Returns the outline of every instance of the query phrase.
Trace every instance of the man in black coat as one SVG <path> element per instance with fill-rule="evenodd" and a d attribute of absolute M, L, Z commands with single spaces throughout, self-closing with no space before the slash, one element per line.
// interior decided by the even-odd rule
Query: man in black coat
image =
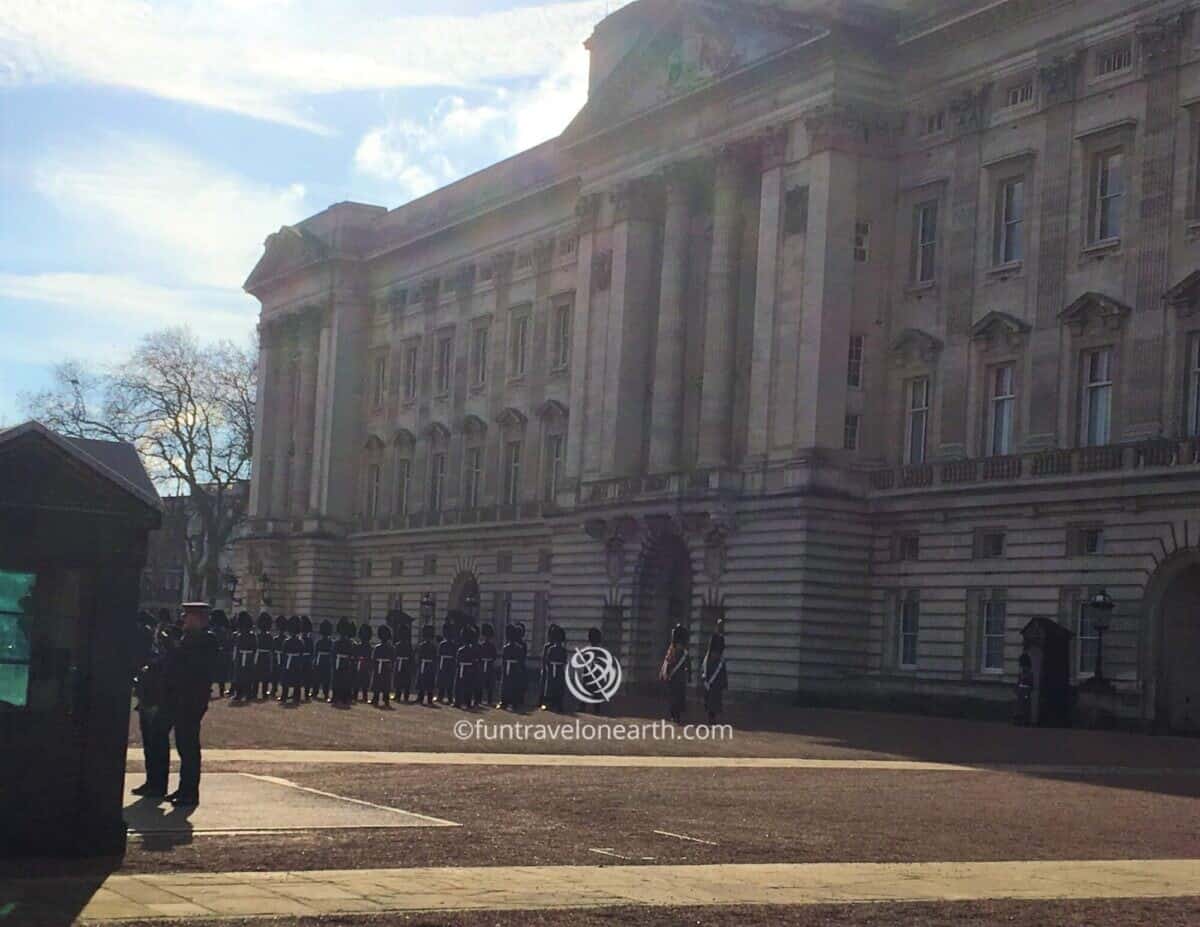
<path fill-rule="evenodd" d="M 201 757 L 200 732 L 202 719 L 208 707 L 213 664 L 217 654 L 217 640 L 208 629 L 209 607 L 204 603 L 184 603 L 183 608 L 184 620 L 182 637 L 169 654 L 166 665 L 166 682 L 167 704 L 174 727 L 176 749 L 180 758 L 179 788 L 166 799 L 176 806 L 194 806 L 199 804 L 199 792 Z"/>
<path fill-rule="evenodd" d="M 154 617 L 144 613 L 151 626 L 142 625 L 145 631 L 140 638 L 140 664 L 135 681 L 139 720 L 147 781 L 132 790 L 133 794 L 148 798 L 164 798 L 167 792 L 170 748 L 170 722 L 166 700 L 165 668 L 174 639 L 172 625 L 164 623 L 156 629 L 153 625 Z"/>

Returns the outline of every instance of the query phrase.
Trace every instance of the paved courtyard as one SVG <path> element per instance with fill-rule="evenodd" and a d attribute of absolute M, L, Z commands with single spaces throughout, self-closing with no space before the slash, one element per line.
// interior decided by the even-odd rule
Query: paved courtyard
<path fill-rule="evenodd" d="M 828 923 L 1185 924 L 1200 920 L 1200 741 L 1114 733 L 1028 730 L 993 724 L 885 714 L 749 707 L 732 711 L 732 741 L 462 740 L 454 734 L 455 721 L 575 723 L 561 716 L 416 708 L 336 710 L 319 703 L 288 709 L 267 702 L 240 708 L 215 701 L 205 723 L 204 804 L 190 813 L 130 798 L 131 844 L 118 869 L 45 861 L 0 869 L 0 908 L 14 924 L 157 923 L 195 918 L 220 924 L 371 924 Z M 631 699 L 608 718 L 577 720 L 602 726 L 651 722 L 658 706 Z M 127 785 L 140 783 L 141 755 L 132 743 Z"/>

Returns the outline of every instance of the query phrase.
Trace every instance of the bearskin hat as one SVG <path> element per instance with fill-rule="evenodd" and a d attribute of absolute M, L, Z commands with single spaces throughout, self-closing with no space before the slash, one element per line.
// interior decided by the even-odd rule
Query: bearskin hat
<path fill-rule="evenodd" d="M 385 624 L 378 629 L 378 637 L 381 642 L 386 642 L 390 641 L 392 634 L 390 628 Z"/>
<path fill-rule="evenodd" d="M 555 623 L 550 625 L 548 632 L 548 639 L 551 643 L 560 644 L 564 643 L 566 639 L 566 635 L 565 631 L 562 627 Z"/>
<path fill-rule="evenodd" d="M 298 635 L 301 629 L 301 621 L 299 616 L 293 615 L 288 619 L 286 629 L 289 634 Z"/>
<path fill-rule="evenodd" d="M 237 626 L 240 631 L 251 631 L 253 628 L 253 621 L 252 617 L 248 611 L 242 610 L 237 614 Z"/>
<path fill-rule="evenodd" d="M 358 637 L 359 641 L 365 643 L 371 640 L 373 633 L 372 627 L 369 623 L 365 622 L 358 627 Z"/>
<path fill-rule="evenodd" d="M 495 631 L 493 626 L 489 623 L 483 623 L 480 627 L 480 635 L 483 639 L 488 640 L 495 638 Z"/>
<path fill-rule="evenodd" d="M 323 636 L 330 636 L 333 631 L 333 624 L 327 619 L 320 621 L 319 628 L 319 633 Z"/>
<path fill-rule="evenodd" d="M 593 627 L 588 630 L 587 635 L 590 646 L 598 646 L 602 644 L 603 640 L 601 629 Z"/>
<path fill-rule="evenodd" d="M 421 634 L 422 640 L 433 641 L 436 635 L 436 630 L 434 624 L 427 624 L 422 627 Z"/>
<path fill-rule="evenodd" d="M 341 618 L 337 624 L 337 630 L 338 634 L 345 637 L 349 637 L 353 635 L 355 629 L 353 623 L 345 618 Z"/>
<path fill-rule="evenodd" d="M 312 620 L 308 615 L 303 615 L 301 618 L 301 629 L 303 633 L 310 633 L 313 631 L 314 627 Z"/>
<path fill-rule="evenodd" d="M 261 631 L 269 631 L 272 626 L 272 617 L 268 612 L 264 611 L 258 616 L 257 623 L 257 628 Z"/>
<path fill-rule="evenodd" d="M 687 628 L 681 624 L 676 624 L 672 630 L 671 640 L 672 644 L 685 645 L 688 643 L 689 634 Z"/>

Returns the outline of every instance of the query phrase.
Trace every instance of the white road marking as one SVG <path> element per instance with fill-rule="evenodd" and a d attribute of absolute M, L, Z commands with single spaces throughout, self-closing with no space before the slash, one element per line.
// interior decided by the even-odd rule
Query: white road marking
<path fill-rule="evenodd" d="M 717 842 L 662 830 L 655 830 L 653 833 L 682 840 L 694 842 L 711 846 L 717 846 Z"/>
<path fill-rule="evenodd" d="M 344 802 L 356 804 L 388 812 L 419 818 L 438 826 L 458 827 L 462 825 L 458 823 L 401 809 L 394 808 L 325 791 L 304 786 L 279 777 L 245 773 L 239 773 L 238 775 L 314 794 Z"/>

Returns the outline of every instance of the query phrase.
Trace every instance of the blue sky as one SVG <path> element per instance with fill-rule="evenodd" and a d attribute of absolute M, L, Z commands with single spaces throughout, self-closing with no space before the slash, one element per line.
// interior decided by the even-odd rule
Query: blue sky
<path fill-rule="evenodd" d="M 184 323 L 202 337 L 242 340 L 254 329 L 258 303 L 240 290 L 269 233 L 346 198 L 392 207 L 560 132 L 586 97 L 587 56 L 581 44 L 597 21 L 624 0 L 517 1 L 513 0 L 152 0 L 3 0 L 0 20 L 0 426 L 23 419 L 17 394 L 44 386 L 55 363 L 68 357 L 99 365 L 119 360 L 146 331 Z"/>

